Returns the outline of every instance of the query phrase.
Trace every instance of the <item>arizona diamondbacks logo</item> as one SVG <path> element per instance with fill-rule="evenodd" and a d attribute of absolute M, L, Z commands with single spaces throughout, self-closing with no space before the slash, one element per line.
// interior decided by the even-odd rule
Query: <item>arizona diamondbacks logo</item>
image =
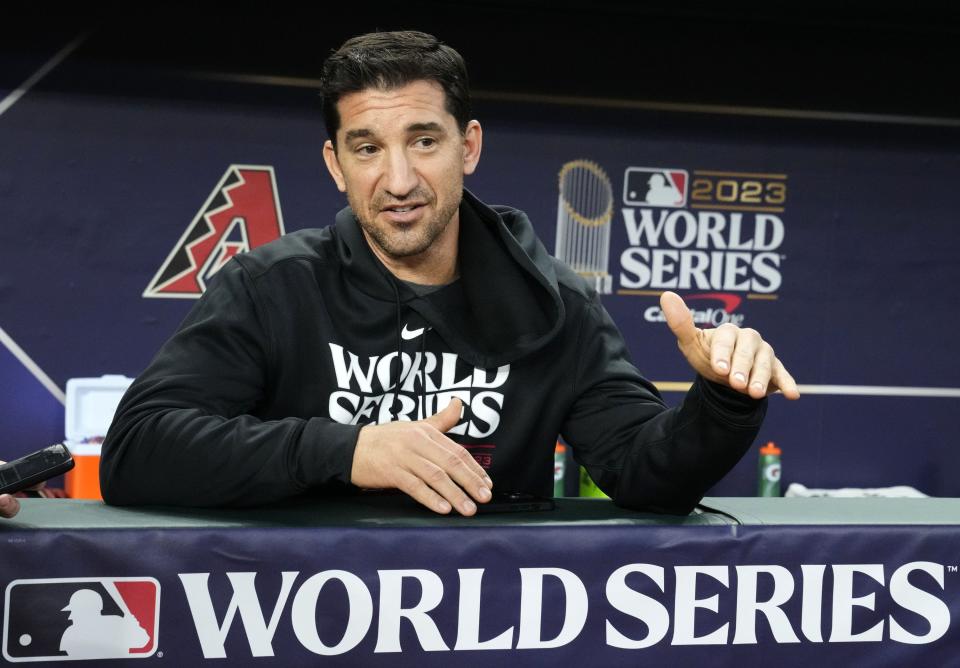
<path fill-rule="evenodd" d="M 198 298 L 205 289 L 207 281 L 232 257 L 280 237 L 284 231 L 274 172 L 272 166 L 230 165 L 223 176 L 144 292 L 143 298 Z"/>

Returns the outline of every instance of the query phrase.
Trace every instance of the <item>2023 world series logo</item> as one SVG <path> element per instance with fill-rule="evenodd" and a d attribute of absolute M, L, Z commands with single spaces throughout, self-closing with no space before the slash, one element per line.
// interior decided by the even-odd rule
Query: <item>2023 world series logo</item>
<path fill-rule="evenodd" d="M 780 249 L 786 235 L 782 217 L 787 198 L 787 176 L 783 174 L 694 170 L 691 179 L 685 169 L 630 167 L 625 171 L 622 214 L 629 245 L 620 255 L 620 290 L 653 289 L 705 290 L 773 295 L 782 284 Z"/>
<path fill-rule="evenodd" d="M 619 266 L 610 267 L 611 233 L 617 213 L 613 183 L 599 164 L 585 159 L 566 163 L 560 173 L 556 256 L 594 283 L 599 293 L 623 296 L 657 296 L 664 290 L 693 291 L 683 297 L 692 301 L 693 317 L 699 325 L 714 326 L 728 322 L 741 325 L 744 316 L 733 311 L 744 299 L 775 299 L 783 283 L 782 266 L 785 256 L 780 252 L 786 235 L 783 217 L 787 199 L 787 174 L 659 167 L 627 167 L 624 172 L 619 212 L 626 244 L 619 253 Z M 658 306 L 652 306 L 644 312 L 646 321 L 662 322 Z"/>

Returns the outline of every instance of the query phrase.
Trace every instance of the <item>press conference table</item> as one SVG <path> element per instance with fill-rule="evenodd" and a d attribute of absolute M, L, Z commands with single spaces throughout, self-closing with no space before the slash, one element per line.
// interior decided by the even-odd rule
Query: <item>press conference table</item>
<path fill-rule="evenodd" d="M 302 501 L 261 508 L 231 509 L 187 509 L 167 507 L 112 507 L 97 501 L 54 499 L 21 499 L 22 510 L 17 517 L 0 523 L 0 531 L 39 529 L 111 529 L 233 527 L 362 527 L 388 526 L 454 528 L 460 529 L 518 526 L 636 525 L 641 526 L 742 525 L 960 525 L 960 498 L 791 498 L 705 497 L 700 506 L 721 512 L 699 509 L 687 516 L 643 513 L 620 508 L 605 499 L 573 498 L 556 499 L 557 508 L 552 511 L 482 514 L 470 518 L 434 514 L 406 499 L 392 495 L 362 495 L 325 500 Z"/>
<path fill-rule="evenodd" d="M 151 634 L 146 647 L 122 649 L 120 657 L 165 657 L 181 666 L 228 660 L 231 666 L 555 665 L 579 661 L 583 665 L 811 665 L 960 665 L 960 499 L 801 499 L 705 498 L 701 509 L 688 516 L 651 515 L 618 508 L 605 499 L 557 499 L 557 510 L 458 517 L 435 515 L 398 496 L 372 494 L 339 499 L 305 500 L 268 508 L 229 510 L 109 507 L 94 501 L 25 499 L 16 519 L 0 522 L 0 584 L 5 588 L 3 655 L 11 662 L 68 659 L 58 641 L 77 615 L 64 609 L 78 590 L 97 591 L 105 603 L 99 619 L 133 617 Z"/>

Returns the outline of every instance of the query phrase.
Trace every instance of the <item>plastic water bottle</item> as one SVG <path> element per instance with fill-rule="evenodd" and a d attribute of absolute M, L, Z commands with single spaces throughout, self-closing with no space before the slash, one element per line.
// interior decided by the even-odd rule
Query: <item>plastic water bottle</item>
<path fill-rule="evenodd" d="M 773 442 L 769 442 L 759 449 L 758 482 L 758 497 L 781 497 L 780 485 L 781 473 L 781 450 Z"/>

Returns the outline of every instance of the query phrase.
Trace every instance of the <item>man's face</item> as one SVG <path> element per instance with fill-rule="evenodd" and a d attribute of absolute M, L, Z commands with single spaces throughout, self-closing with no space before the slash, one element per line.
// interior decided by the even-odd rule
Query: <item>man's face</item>
<path fill-rule="evenodd" d="M 451 222 L 459 223 L 458 208 L 462 197 L 463 175 L 473 173 L 479 158 L 481 143 L 481 130 L 477 121 L 470 121 L 465 133 L 461 135 L 455 119 L 445 108 L 443 88 L 433 81 L 419 80 L 402 87 L 388 90 L 371 88 L 342 96 L 337 105 L 341 123 L 337 136 L 337 151 L 328 140 L 323 148 L 326 164 L 340 191 L 346 193 L 349 203 L 374 251 L 395 260 L 424 254 L 447 230 Z"/>

